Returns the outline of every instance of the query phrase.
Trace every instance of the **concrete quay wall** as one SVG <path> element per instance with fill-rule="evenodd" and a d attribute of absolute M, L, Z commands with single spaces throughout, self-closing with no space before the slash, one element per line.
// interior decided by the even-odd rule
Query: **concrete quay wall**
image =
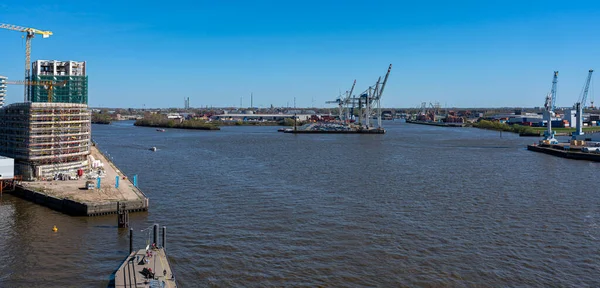
<path fill-rule="evenodd" d="M 62 199 L 52 196 L 20 186 L 17 186 L 14 191 L 10 192 L 9 193 L 15 196 L 66 214 L 74 216 L 96 216 L 112 214 L 117 214 L 117 202 L 83 203 L 64 198 Z M 148 198 L 138 200 L 120 201 L 118 203 L 121 204 L 124 209 L 130 212 L 148 211 L 149 202 Z"/>

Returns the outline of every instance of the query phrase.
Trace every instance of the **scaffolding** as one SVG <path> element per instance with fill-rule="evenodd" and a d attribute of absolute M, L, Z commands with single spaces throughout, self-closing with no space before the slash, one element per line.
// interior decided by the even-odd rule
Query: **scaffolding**
<path fill-rule="evenodd" d="M 65 81 L 64 85 L 57 86 L 53 87 L 53 97 L 52 102 L 61 103 L 67 103 L 88 104 L 88 76 L 33 76 L 31 81 L 51 81 L 55 83 L 60 83 Z M 31 88 L 30 102 L 48 102 L 48 87 L 39 85 L 37 86 L 32 86 Z"/>
<path fill-rule="evenodd" d="M 65 85 L 58 86 L 54 87 L 52 102 L 63 103 L 69 103 L 88 104 L 88 78 L 86 75 L 86 62 L 49 60 L 37 60 L 32 63 L 32 69 L 33 73 L 30 80 L 39 82 L 48 81 L 55 83 L 60 83 L 65 82 Z M 34 86 L 30 88 L 30 93 L 28 97 L 28 102 L 48 102 L 48 87 L 42 86 Z"/>
<path fill-rule="evenodd" d="M 15 103 L 7 106 L 0 110 L 0 155 L 15 158 L 15 169 L 18 175 L 22 175 L 25 179 L 53 177 L 59 173 L 71 173 L 79 169 L 87 170 L 87 157 L 90 153 L 91 114 L 86 104 L 62 103 Z"/>
<path fill-rule="evenodd" d="M 3 76 L 0 76 L 0 108 L 2 108 L 3 107 L 5 103 L 6 91 L 6 85 L 7 77 Z"/>

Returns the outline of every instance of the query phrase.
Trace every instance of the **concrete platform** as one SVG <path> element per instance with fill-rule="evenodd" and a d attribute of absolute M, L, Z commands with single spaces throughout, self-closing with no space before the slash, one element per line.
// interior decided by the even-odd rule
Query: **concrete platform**
<path fill-rule="evenodd" d="M 103 163 L 104 177 L 101 178 L 101 184 L 100 189 L 97 188 L 90 190 L 85 189 L 87 178 L 83 177 L 77 180 L 53 180 L 26 182 L 21 182 L 12 194 L 31 201 L 68 214 L 82 216 L 95 216 L 99 215 L 112 214 L 117 212 L 117 202 L 125 206 L 124 209 L 131 212 L 142 211 L 147 211 L 149 203 L 147 196 L 140 190 L 134 186 L 132 181 L 128 178 L 94 146 L 91 146 L 91 156 Z M 116 176 L 119 175 L 119 187 L 115 188 Z M 96 188 L 96 180 L 92 180 Z"/>
<path fill-rule="evenodd" d="M 143 249 L 133 252 L 128 256 L 111 277 L 109 287 L 158 287 L 173 288 L 177 287 L 173 274 L 164 249 L 162 248 L 156 248 L 147 250 Z M 148 273 L 143 273 L 145 269 L 150 270 L 154 273 L 154 277 L 147 277 Z"/>

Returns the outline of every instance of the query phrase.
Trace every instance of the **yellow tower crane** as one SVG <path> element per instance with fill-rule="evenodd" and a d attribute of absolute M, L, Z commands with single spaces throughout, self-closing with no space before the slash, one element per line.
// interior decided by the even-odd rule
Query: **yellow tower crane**
<path fill-rule="evenodd" d="M 64 81 L 57 83 L 53 81 L 8 81 L 4 82 L 7 84 L 20 85 L 25 85 L 25 87 L 34 86 L 44 86 L 44 88 L 48 90 L 48 103 L 53 102 L 53 88 L 57 86 L 62 86 L 66 85 L 67 81 L 68 80 L 64 80 Z"/>
<path fill-rule="evenodd" d="M 0 23 L 0 28 L 26 33 L 26 49 L 25 72 L 25 77 L 24 81 L 27 82 L 30 76 L 30 65 L 31 43 L 31 39 L 34 38 L 35 34 L 41 34 L 43 38 L 47 38 L 54 34 L 50 31 L 45 31 L 37 29 L 24 27 L 8 24 L 4 24 Z M 27 102 L 27 98 L 30 86 L 26 85 L 24 91 L 24 101 Z"/>

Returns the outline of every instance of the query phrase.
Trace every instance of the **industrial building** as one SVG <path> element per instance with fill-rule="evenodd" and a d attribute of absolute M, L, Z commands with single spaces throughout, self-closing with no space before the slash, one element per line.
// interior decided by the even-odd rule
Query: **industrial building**
<path fill-rule="evenodd" d="M 15 175 L 22 175 L 23 180 L 31 180 L 43 178 L 50 178 L 60 173 L 71 173 L 81 169 L 87 170 L 88 156 L 90 152 L 91 120 L 91 114 L 86 104 L 68 103 L 40 103 L 31 102 L 11 104 L 0 110 L 0 155 L 15 159 Z"/>
<path fill-rule="evenodd" d="M 2 108 L 3 107 L 5 103 L 6 91 L 6 85 L 7 77 L 3 76 L 0 76 L 0 108 Z"/>
<path fill-rule="evenodd" d="M 28 102 L 51 102 L 67 103 L 88 104 L 88 78 L 86 74 L 86 62 L 49 60 L 37 60 L 32 63 L 32 73 L 31 80 L 36 82 L 45 81 L 51 81 L 56 84 L 53 88 L 53 99 L 49 101 L 48 92 L 48 86 L 36 85 L 29 88 Z"/>

